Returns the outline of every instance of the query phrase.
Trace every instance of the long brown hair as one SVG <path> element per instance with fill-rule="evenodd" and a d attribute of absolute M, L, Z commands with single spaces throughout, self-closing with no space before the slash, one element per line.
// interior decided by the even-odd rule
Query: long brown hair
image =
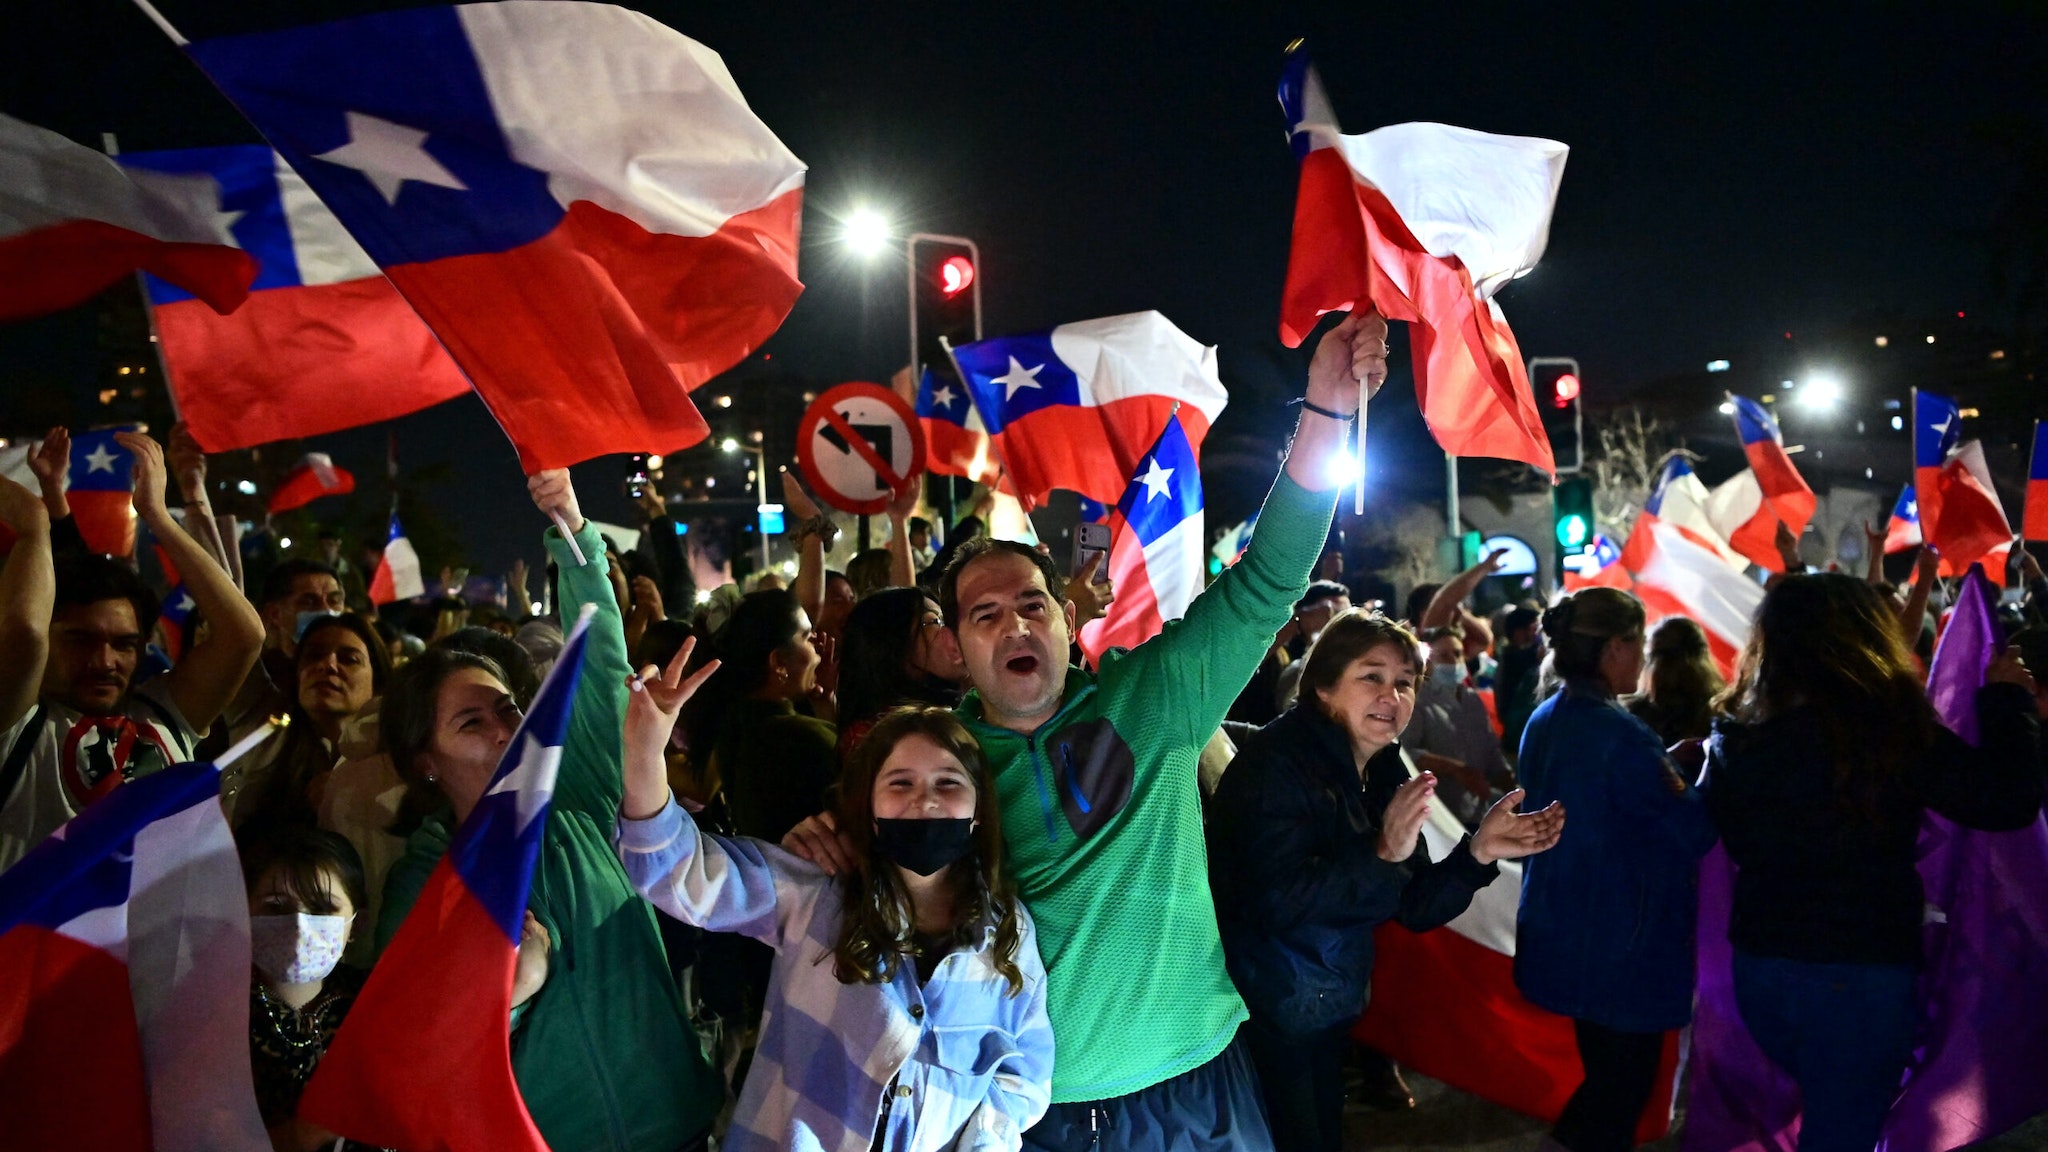
<path fill-rule="evenodd" d="M 834 954 L 836 977 L 843 983 L 889 983 L 905 956 L 916 955 L 914 909 L 893 865 L 873 852 L 873 786 L 880 769 L 897 744 L 908 737 L 923 736 L 958 759 L 974 784 L 976 825 L 971 855 L 949 866 L 945 874 L 953 895 L 954 921 L 945 941 L 955 949 L 973 946 L 985 920 L 996 918 L 996 934 L 991 958 L 1013 996 L 1023 990 L 1023 976 L 1015 958 L 1021 942 L 1019 906 L 1013 883 L 1004 869 L 1000 817 L 992 780 L 978 744 L 951 710 L 932 707 L 904 707 L 885 714 L 867 733 L 846 764 L 839 786 L 838 827 L 853 843 L 857 867 L 842 878 L 843 922 Z"/>
<path fill-rule="evenodd" d="M 1704 736 L 1711 727 L 1716 699 L 1726 691 L 1726 685 L 1712 658 L 1710 645 L 1704 629 L 1693 619 L 1674 616 L 1660 621 L 1650 632 L 1647 698 L 1675 727 L 1689 735 Z"/>
<path fill-rule="evenodd" d="M 1805 706 L 1816 713 L 1833 754 L 1837 799 L 1874 817 L 1877 798 L 1931 742 L 1936 721 L 1911 653 L 1899 631 L 1895 612 L 1867 582 L 1838 573 L 1784 576 L 1767 592 L 1739 666 L 1737 682 L 1722 696 L 1721 705 L 1739 720 L 1757 723 Z"/>

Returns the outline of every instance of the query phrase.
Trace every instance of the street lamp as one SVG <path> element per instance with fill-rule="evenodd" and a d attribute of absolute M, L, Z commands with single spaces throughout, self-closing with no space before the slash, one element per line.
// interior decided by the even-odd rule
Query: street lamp
<path fill-rule="evenodd" d="M 1818 411 L 1830 410 L 1843 398 L 1843 388 L 1838 380 L 1829 375 L 1817 375 L 1807 379 L 1799 390 L 1799 403 L 1801 407 Z"/>
<path fill-rule="evenodd" d="M 842 223 L 841 239 L 858 257 L 871 258 L 883 252 L 889 244 L 891 228 L 889 220 L 873 209 L 863 206 L 853 210 Z"/>
<path fill-rule="evenodd" d="M 769 541 L 762 520 L 762 511 L 768 505 L 767 490 L 767 476 L 764 447 L 743 445 L 737 438 L 727 437 L 720 442 L 720 450 L 729 455 L 744 452 L 755 456 L 757 487 L 757 535 L 759 539 L 761 570 L 768 571 L 770 563 Z"/>

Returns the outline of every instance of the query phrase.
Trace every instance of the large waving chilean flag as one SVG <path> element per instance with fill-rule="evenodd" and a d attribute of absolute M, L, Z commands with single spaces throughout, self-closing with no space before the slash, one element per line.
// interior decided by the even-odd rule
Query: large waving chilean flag
<path fill-rule="evenodd" d="M 147 270 L 181 285 L 215 311 L 228 312 L 245 300 L 256 264 L 222 233 L 210 189 L 203 181 L 153 178 L 125 173 L 107 157 L 51 131 L 0 114 L 0 321 L 34 317 L 77 305 L 138 270 Z"/>
<path fill-rule="evenodd" d="M 1940 554 L 1939 574 L 1945 577 L 1961 576 L 1974 563 L 1983 563 L 1995 579 L 2002 579 L 2012 531 L 2000 504 L 1978 441 L 1960 442 L 1960 410 L 1953 400 L 1916 389 L 1914 393 L 1915 485 L 1924 540 Z"/>
<path fill-rule="evenodd" d="M 1118 501 L 1141 463 L 1177 413 L 1188 443 L 1197 449 L 1229 398 L 1218 375 L 1215 351 L 1182 332 L 1161 314 L 1149 311 L 1057 326 L 1051 330 L 986 340 L 954 348 L 953 356 L 1010 484 L 1027 505 L 1062 487 L 1103 503 Z"/>
<path fill-rule="evenodd" d="M 217 452 L 321 434 L 395 418 L 468 392 L 468 382 L 389 280 L 299 175 L 267 145 L 247 145 L 124 154 L 119 162 L 132 172 L 198 179 L 208 186 L 209 208 L 240 248 L 256 259 L 259 268 L 248 300 L 231 315 L 217 315 L 188 292 L 154 277 L 146 281 L 161 348 L 180 415 L 204 448 Z"/>
<path fill-rule="evenodd" d="M 1650 529 L 1659 522 L 1671 525 L 1677 533 L 1739 571 L 1746 567 L 1745 559 L 1731 549 L 1710 515 L 1710 495 L 1685 458 L 1676 455 L 1666 461 L 1622 548 L 1621 563 L 1629 572 L 1638 572 L 1650 564 L 1658 539 Z"/>
<path fill-rule="evenodd" d="M 270 1148 L 255 1101 L 248 1044 L 250 946 L 246 893 L 234 843 L 219 803 L 220 768 L 208 763 L 179 764 L 116 789 L 38 845 L 0 877 L 0 1144 L 18 1152 L 88 1149 L 103 1152 L 260 1152 Z"/>
<path fill-rule="evenodd" d="M 717 54 L 642 14 L 600 3 L 514 1 L 388 12 L 295 29 L 195 42 L 188 51 L 338 217 L 448 349 L 514 443 L 527 472 L 627 451 L 668 452 L 702 441 L 709 432 L 688 391 L 741 360 L 777 328 L 801 289 L 795 272 L 804 167 L 753 114 Z"/>
<path fill-rule="evenodd" d="M 1203 588 L 1205 542 L 1202 485 L 1194 451 L 1177 418 L 1169 418 L 1166 428 L 1130 480 L 1111 520 L 1112 544 L 1107 566 L 1116 594 L 1105 616 L 1081 628 L 1080 644 L 1092 666 L 1111 648 L 1132 648 L 1159 634 L 1167 622 L 1179 619 Z"/>
<path fill-rule="evenodd" d="M 1395 124 L 1364 135 L 1340 136 L 1332 109 L 1304 49 L 1289 53 L 1279 95 L 1301 170 L 1280 322 L 1282 343 L 1298 347 L 1325 313 L 1372 307 L 1389 320 L 1408 321 L 1416 359 L 1414 381 L 1424 417 L 1439 444 L 1452 455 L 1519 460 L 1553 473 L 1554 461 L 1518 345 L 1493 296 L 1506 282 L 1534 268 L 1544 249 L 1568 149 L 1554 140 L 1494 135 L 1436 123 Z"/>
<path fill-rule="evenodd" d="M 976 482 L 995 482 L 1002 472 L 990 437 L 969 392 L 927 369 L 920 379 L 915 410 L 926 436 L 928 470 L 936 474 L 961 476 Z"/>
<path fill-rule="evenodd" d="M 583 662 L 585 639 L 594 608 L 586 607 L 507 749 L 485 794 L 461 825 L 412 910 L 379 960 L 301 1100 L 300 1116 L 349 1138 L 382 1147 L 413 1149 L 466 1148 L 547 1152 L 513 1079 L 508 1023 L 518 942 Z"/>

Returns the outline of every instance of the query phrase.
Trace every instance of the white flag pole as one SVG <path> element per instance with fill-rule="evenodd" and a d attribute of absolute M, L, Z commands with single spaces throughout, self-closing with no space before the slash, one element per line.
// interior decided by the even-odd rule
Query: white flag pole
<path fill-rule="evenodd" d="M 1359 401 L 1357 409 L 1356 435 L 1355 446 L 1354 515 L 1364 515 L 1365 503 L 1367 405 L 1370 395 L 1370 386 L 1366 377 L 1362 376 L 1358 378 L 1359 392 Z"/>
<path fill-rule="evenodd" d="M 164 32 L 175 45 L 181 48 L 189 44 L 188 39 L 178 32 L 158 10 L 147 0 L 134 0 L 137 7 Z"/>

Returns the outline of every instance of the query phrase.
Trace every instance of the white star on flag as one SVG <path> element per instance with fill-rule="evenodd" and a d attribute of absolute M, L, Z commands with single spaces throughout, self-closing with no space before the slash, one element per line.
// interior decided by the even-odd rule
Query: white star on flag
<path fill-rule="evenodd" d="M 487 791 L 486 796 L 511 792 L 515 797 L 519 819 L 517 833 L 523 835 L 552 796 L 563 750 L 560 746 L 546 746 L 530 733 L 525 736 L 515 767 Z"/>
<path fill-rule="evenodd" d="M 994 378 L 995 382 L 1006 386 L 1005 402 L 1012 400 L 1018 391 L 1024 388 L 1040 388 L 1040 384 L 1036 379 L 1037 374 L 1043 370 L 1046 365 L 1041 365 L 1028 369 L 1024 368 L 1016 357 L 1009 358 L 1009 371 Z"/>
<path fill-rule="evenodd" d="M 114 472 L 114 464 L 117 458 L 114 454 L 108 452 L 105 443 L 95 445 L 94 451 L 85 457 L 89 473 L 100 471 Z"/>
<path fill-rule="evenodd" d="M 171 607 L 176 611 L 185 612 L 192 610 L 196 605 L 188 593 L 186 594 L 181 594 L 179 601 Z"/>
<path fill-rule="evenodd" d="M 394 206 L 404 182 L 411 180 L 457 190 L 468 190 L 465 184 L 423 149 L 423 143 L 430 133 L 353 111 L 345 113 L 350 136 L 349 143 L 312 158 L 355 169 L 363 173 L 389 204 Z"/>
<path fill-rule="evenodd" d="M 948 384 L 940 387 L 933 395 L 933 401 L 936 406 L 942 409 L 949 408 L 958 397 Z"/>
<path fill-rule="evenodd" d="M 1169 480 L 1175 468 L 1162 468 L 1156 455 L 1150 459 L 1148 471 L 1138 479 L 1147 487 L 1146 501 L 1148 505 L 1153 499 L 1170 493 Z"/>

